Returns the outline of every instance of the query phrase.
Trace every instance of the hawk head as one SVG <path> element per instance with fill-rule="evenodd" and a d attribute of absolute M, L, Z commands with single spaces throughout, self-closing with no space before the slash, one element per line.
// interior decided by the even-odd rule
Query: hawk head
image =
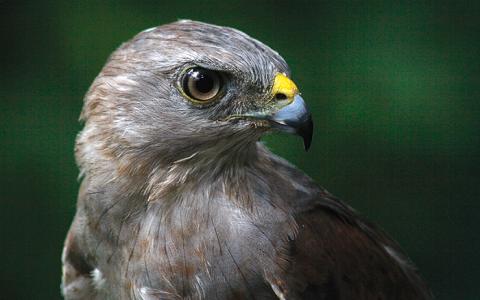
<path fill-rule="evenodd" d="M 77 142 L 77 158 L 83 169 L 98 167 L 99 157 L 115 157 L 123 167 L 131 171 L 139 170 L 146 164 L 170 163 L 208 152 L 211 158 L 230 153 L 243 156 L 254 146 L 262 134 L 273 129 L 299 134 L 303 139 L 306 150 L 310 145 L 313 125 L 310 114 L 295 84 L 289 78 L 289 67 L 279 54 L 260 42 L 237 30 L 198 22 L 184 20 L 143 31 L 113 53 L 87 93 L 81 118 L 87 123 Z"/>

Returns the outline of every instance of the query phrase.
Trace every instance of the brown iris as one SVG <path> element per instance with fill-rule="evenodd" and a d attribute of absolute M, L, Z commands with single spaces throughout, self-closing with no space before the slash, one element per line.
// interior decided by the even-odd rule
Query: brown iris
<path fill-rule="evenodd" d="M 197 67 L 191 69 L 186 72 L 182 80 L 182 88 L 185 94 L 190 98 L 197 101 L 201 102 L 205 102 L 213 100 L 218 95 L 221 90 L 223 84 L 221 76 L 215 71 L 210 70 L 203 68 Z"/>

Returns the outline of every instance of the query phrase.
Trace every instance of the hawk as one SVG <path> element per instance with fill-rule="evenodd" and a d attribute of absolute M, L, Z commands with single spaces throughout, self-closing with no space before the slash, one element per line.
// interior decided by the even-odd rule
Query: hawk
<path fill-rule="evenodd" d="M 86 94 L 81 117 L 85 126 L 78 136 L 75 150 L 82 180 L 74 219 L 66 239 L 62 259 L 63 263 L 62 294 L 68 299 L 431 299 L 430 291 L 413 266 L 394 241 L 285 160 L 271 153 L 259 140 L 267 132 L 280 131 L 298 134 L 303 138 L 306 150 L 310 145 L 313 128 L 312 118 L 283 58 L 268 46 L 235 29 L 187 20 L 183 20 L 143 31 L 114 51 Z"/>

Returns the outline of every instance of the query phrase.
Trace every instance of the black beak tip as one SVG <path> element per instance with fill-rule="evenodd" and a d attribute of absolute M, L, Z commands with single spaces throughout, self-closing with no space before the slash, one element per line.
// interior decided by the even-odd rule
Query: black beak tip
<path fill-rule="evenodd" d="M 272 115 L 270 115 L 267 119 L 271 121 L 273 127 L 284 132 L 297 134 L 303 138 L 304 147 L 307 152 L 310 147 L 313 133 L 313 123 L 311 114 L 308 110 L 305 102 L 300 95 L 295 95 L 294 99 L 292 103 L 284 107 Z"/>
<path fill-rule="evenodd" d="M 312 119 L 310 114 L 310 116 L 308 116 L 308 120 L 302 124 L 302 126 L 297 129 L 297 134 L 301 136 L 303 138 L 304 146 L 305 151 L 308 151 L 311 145 L 311 143 L 313 135 L 313 123 Z"/>

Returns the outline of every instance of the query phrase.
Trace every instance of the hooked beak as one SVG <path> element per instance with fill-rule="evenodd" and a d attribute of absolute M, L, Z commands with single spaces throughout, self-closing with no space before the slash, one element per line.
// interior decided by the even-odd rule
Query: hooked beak
<path fill-rule="evenodd" d="M 292 80 L 282 73 L 277 73 L 274 80 L 271 92 L 272 99 L 274 109 L 269 113 L 265 114 L 264 118 L 269 121 L 272 127 L 284 132 L 296 134 L 303 137 L 304 147 L 307 152 L 311 144 L 313 132 L 313 123 L 311 115 L 304 100 L 299 94 L 298 88 Z"/>
<path fill-rule="evenodd" d="M 305 102 L 300 95 L 296 94 L 293 98 L 293 102 L 285 106 L 271 115 L 267 115 L 265 119 L 269 121 L 272 125 L 272 127 L 284 132 L 296 134 L 303 137 L 304 147 L 307 152 L 310 147 L 313 134 L 313 123 L 310 111 L 309 112 Z"/>
<path fill-rule="evenodd" d="M 304 147 L 307 152 L 310 147 L 313 133 L 313 123 L 311 115 L 304 100 L 299 94 L 298 89 L 294 82 L 283 73 L 278 73 L 275 77 L 271 92 L 271 101 L 269 101 L 267 107 L 263 109 L 254 111 L 240 115 L 234 115 L 230 116 L 231 119 L 248 118 L 267 121 L 272 128 L 285 132 L 300 135 L 303 139 Z"/>

